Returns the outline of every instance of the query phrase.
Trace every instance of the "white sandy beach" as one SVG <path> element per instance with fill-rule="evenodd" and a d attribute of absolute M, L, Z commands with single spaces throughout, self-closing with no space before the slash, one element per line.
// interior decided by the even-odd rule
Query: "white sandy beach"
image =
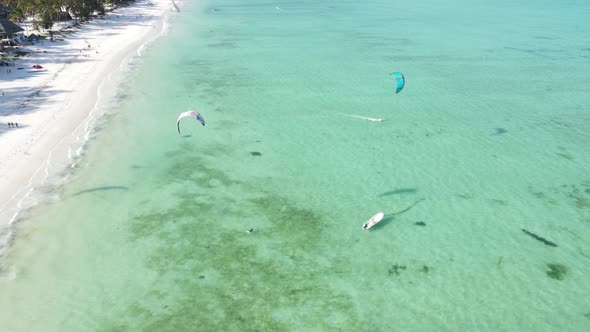
<path fill-rule="evenodd" d="M 145 45 L 165 32 L 166 18 L 172 7 L 171 2 L 164 0 L 152 0 L 150 5 L 147 1 L 138 1 L 134 5 L 117 9 L 109 13 L 102 19 L 95 19 L 84 24 L 62 40 L 51 42 L 46 40 L 22 49 L 31 53 L 16 62 L 14 67 L 0 67 L 0 106 L 0 238 L 7 236 L 8 226 L 18 219 L 20 211 L 35 204 L 36 189 L 48 178 L 74 165 L 100 112 L 98 105 L 112 98 L 130 59 L 141 54 L 141 50 Z M 18 123 L 19 128 L 9 128 L 8 122 Z M 31 67 L 38 64 L 44 68 L 38 71 Z"/>

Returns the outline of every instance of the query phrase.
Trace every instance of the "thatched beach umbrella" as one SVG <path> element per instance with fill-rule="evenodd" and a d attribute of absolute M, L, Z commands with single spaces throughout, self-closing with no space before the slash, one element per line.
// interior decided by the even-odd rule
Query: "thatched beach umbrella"
<path fill-rule="evenodd" d="M 11 21 L 7 19 L 0 19 L 0 37 L 4 38 L 9 37 L 9 38 L 13 36 L 14 34 L 25 30 L 19 26 Z"/>

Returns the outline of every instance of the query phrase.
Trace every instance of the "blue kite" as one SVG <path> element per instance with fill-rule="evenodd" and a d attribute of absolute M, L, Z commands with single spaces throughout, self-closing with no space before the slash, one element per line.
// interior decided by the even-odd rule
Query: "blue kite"
<path fill-rule="evenodd" d="M 404 87 L 405 83 L 405 79 L 402 73 L 400 72 L 394 72 L 391 74 L 394 79 L 395 79 L 396 83 L 396 89 L 395 93 L 399 93 Z"/>

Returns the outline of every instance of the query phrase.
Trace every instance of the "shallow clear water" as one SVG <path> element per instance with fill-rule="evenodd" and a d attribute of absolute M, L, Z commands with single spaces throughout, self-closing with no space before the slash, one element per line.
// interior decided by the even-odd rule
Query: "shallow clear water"
<path fill-rule="evenodd" d="M 475 330 L 586 330 L 590 324 L 590 305 L 583 295 L 589 293 L 590 158 L 589 67 L 588 5 L 583 2 L 468 2 L 411 4 L 399 1 L 306 1 L 290 2 L 221 0 L 188 5 L 174 17 L 168 37 L 149 47 L 119 95 L 118 105 L 99 128 L 71 183 L 56 190 L 60 200 L 34 209 L 20 225 L 9 256 L 2 258 L 16 277 L 0 279 L 0 320 L 8 331 L 247 330 L 354 330 L 366 331 Z M 183 120 L 179 136 L 174 125 L 178 113 L 189 108 L 202 112 L 207 126 Z M 408 80 L 405 90 L 394 95 L 390 72 L 402 71 Z M 381 210 L 386 214 L 385 220 L 368 232 L 361 229 L 362 222 Z M 524 233 L 523 228 L 558 245 L 549 246 Z M 349 115 L 385 118 L 383 122 L 366 121 Z"/>

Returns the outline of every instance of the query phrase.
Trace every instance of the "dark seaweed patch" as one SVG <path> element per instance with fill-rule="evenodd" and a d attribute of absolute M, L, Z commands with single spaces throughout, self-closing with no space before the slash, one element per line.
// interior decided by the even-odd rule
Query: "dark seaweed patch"
<path fill-rule="evenodd" d="M 426 223 L 425 223 L 421 221 L 413 223 L 417 226 L 426 226 Z"/>
<path fill-rule="evenodd" d="M 297 318 L 299 328 L 322 330 L 361 329 L 354 302 L 349 295 L 332 287 L 325 278 L 326 274 L 347 268 L 347 261 L 334 259 L 327 265 L 318 261 L 318 253 L 326 252 L 323 241 L 325 222 L 322 213 L 299 205 L 287 198 L 261 189 L 259 179 L 249 182 L 243 178 L 237 182 L 230 174 L 207 166 L 207 159 L 186 151 L 169 154 L 175 161 L 169 169 L 163 170 L 165 180 L 158 183 L 163 187 L 182 185 L 187 191 L 175 195 L 174 204 L 156 211 L 137 214 L 130 217 L 129 240 L 150 243 L 151 248 L 144 262 L 145 266 L 158 275 L 159 282 L 112 320 L 107 322 L 104 330 L 189 331 L 201 330 L 238 331 L 248 330 L 279 331 L 292 329 L 291 318 Z M 227 224 L 228 220 L 234 221 L 257 217 L 268 221 L 264 227 L 257 227 L 256 237 L 249 236 Z M 301 307 L 330 308 L 330 315 L 321 314 L 301 316 L 295 308 Z M 167 307 L 150 306 L 154 303 L 166 303 Z M 236 202 L 235 196 L 249 197 Z M 208 183 L 213 180 L 221 185 L 212 186 Z"/>
<path fill-rule="evenodd" d="M 432 271 L 432 267 L 426 266 L 428 265 L 424 265 L 420 268 L 420 272 L 424 273 L 425 274 L 430 274 Z"/>
<path fill-rule="evenodd" d="M 253 156 L 259 156 L 263 155 L 259 152 L 257 151 L 253 151 L 249 153 Z"/>
<path fill-rule="evenodd" d="M 500 256 L 498 259 L 496 264 L 499 269 L 501 267 L 503 263 L 503 258 L 504 260 L 503 256 Z"/>
<path fill-rule="evenodd" d="M 397 278 L 401 272 L 406 270 L 406 266 L 404 265 L 399 265 L 396 263 L 389 268 L 388 273 L 390 276 L 395 275 Z"/>
<path fill-rule="evenodd" d="M 564 280 L 565 277 L 568 271 L 568 268 L 564 265 L 556 263 L 547 263 L 547 267 L 548 266 L 550 270 L 545 273 L 551 278 L 558 280 Z"/>
<path fill-rule="evenodd" d="M 509 205 L 507 201 L 498 199 L 489 199 L 489 201 L 493 203 L 498 205 L 507 206 Z"/>
<path fill-rule="evenodd" d="M 587 180 L 579 184 L 565 184 L 547 189 L 551 193 L 545 193 L 529 187 L 529 192 L 537 198 L 545 200 L 547 204 L 558 205 L 561 198 L 560 196 L 567 198 L 577 209 L 584 210 L 590 209 L 590 198 L 588 194 L 590 194 L 590 181 Z M 563 157 L 567 159 L 564 155 Z"/>

